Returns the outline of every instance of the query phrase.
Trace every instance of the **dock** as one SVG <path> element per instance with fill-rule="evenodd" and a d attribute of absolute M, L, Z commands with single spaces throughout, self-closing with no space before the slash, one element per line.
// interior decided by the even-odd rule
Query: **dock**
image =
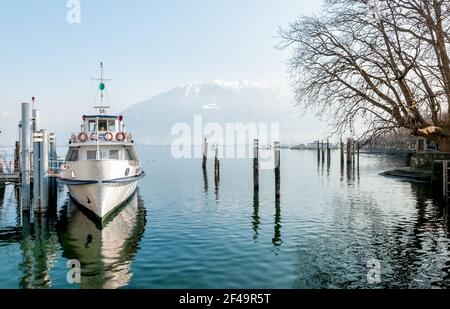
<path fill-rule="evenodd" d="M 20 190 L 20 205 L 23 213 L 33 211 L 37 213 L 46 213 L 49 207 L 50 202 L 56 193 L 56 180 L 59 176 L 60 168 L 64 162 L 57 159 L 56 146 L 56 135 L 45 129 L 40 128 L 39 110 L 34 107 L 35 99 L 33 96 L 32 101 L 32 110 L 30 110 L 30 103 L 21 103 L 21 120 L 19 124 L 20 134 L 20 140 L 16 141 L 13 158 L 9 160 L 4 156 L 0 157 L 0 186 L 11 184 L 19 186 Z"/>

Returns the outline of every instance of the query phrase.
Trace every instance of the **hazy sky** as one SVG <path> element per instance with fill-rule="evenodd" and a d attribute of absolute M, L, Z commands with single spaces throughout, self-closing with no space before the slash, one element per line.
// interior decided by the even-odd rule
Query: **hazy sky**
<path fill-rule="evenodd" d="M 278 26 L 284 26 L 302 14 L 310 14 L 320 9 L 321 1 L 303 0 L 97 0 L 81 0 L 81 24 L 69 24 L 66 20 L 68 0 L 9 0 L 0 3 L 0 121 L 18 114 L 20 102 L 29 100 L 32 95 L 37 96 L 44 123 L 59 114 L 61 121 L 88 112 L 93 105 L 93 84 L 89 78 L 98 76 L 98 63 L 102 60 L 106 67 L 106 74 L 115 80 L 109 85 L 109 96 L 116 112 L 137 102 L 145 100 L 178 84 L 216 80 L 254 80 L 281 83 L 288 83 L 285 64 L 290 52 L 275 49 Z"/>

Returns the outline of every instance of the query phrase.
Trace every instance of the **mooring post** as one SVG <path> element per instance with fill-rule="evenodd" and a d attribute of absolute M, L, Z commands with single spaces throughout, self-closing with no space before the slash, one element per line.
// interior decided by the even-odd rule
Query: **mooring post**
<path fill-rule="evenodd" d="M 14 158 L 14 173 L 19 173 L 20 171 L 20 141 L 16 141 L 15 143 Z"/>
<path fill-rule="evenodd" d="M 351 139 L 352 145 L 352 158 L 353 164 L 354 166 L 356 162 L 355 158 L 356 150 L 355 152 L 356 144 L 353 138 Z"/>
<path fill-rule="evenodd" d="M 208 147 L 208 143 L 206 138 L 204 138 L 204 142 L 203 157 L 203 161 L 202 165 L 203 169 L 206 169 L 207 163 Z"/>
<path fill-rule="evenodd" d="M 41 130 L 42 136 L 42 143 L 40 149 L 40 181 L 39 179 L 40 185 L 40 208 L 35 210 L 42 213 L 47 211 L 48 207 L 49 191 L 49 176 L 48 172 L 49 154 L 49 134 L 48 130 L 44 129 L 45 130 Z"/>
<path fill-rule="evenodd" d="M 41 131 L 34 131 L 33 134 L 33 206 L 36 212 L 39 210 L 41 201 L 41 148 L 43 140 Z M 34 130 L 38 129 L 34 126 Z"/>
<path fill-rule="evenodd" d="M 30 184 L 31 180 L 30 173 L 31 166 L 30 159 L 30 142 L 31 138 L 30 133 L 30 120 L 31 116 L 30 111 L 30 103 L 22 103 L 22 111 L 21 144 L 21 199 L 22 211 L 30 211 Z"/>
<path fill-rule="evenodd" d="M 351 138 L 348 138 L 347 141 L 347 164 L 350 166 L 352 163 L 352 142 Z"/>
<path fill-rule="evenodd" d="M 56 134 L 54 133 L 50 133 L 49 136 L 49 167 L 53 174 L 54 173 L 55 173 L 58 167 L 56 160 L 57 162 Z M 56 178 L 54 177 L 49 177 L 49 192 L 50 196 L 49 199 L 49 203 L 53 203 L 56 192 Z"/>
<path fill-rule="evenodd" d="M 274 153 L 275 173 L 275 193 L 276 199 L 279 199 L 280 197 L 280 164 L 281 166 L 280 157 L 280 142 L 275 142 L 274 145 Z"/>
<path fill-rule="evenodd" d="M 318 139 L 317 144 L 317 159 L 320 164 L 320 142 Z"/>
<path fill-rule="evenodd" d="M 40 131 L 40 119 L 39 110 L 33 108 L 32 113 L 32 128 L 33 134 L 33 154 L 32 158 L 33 166 L 33 207 L 36 212 L 40 207 L 40 188 L 41 186 L 40 181 L 41 177 L 40 176 L 41 168 L 40 155 L 41 149 L 40 149 L 42 142 L 42 134 L 38 131 Z"/>
<path fill-rule="evenodd" d="M 329 162 L 331 159 L 331 152 L 330 148 L 329 139 L 327 139 L 327 157 Z"/>
<path fill-rule="evenodd" d="M 360 149 L 360 144 L 361 143 L 357 142 L 357 164 L 359 168 Z"/>
<path fill-rule="evenodd" d="M 342 140 L 342 139 L 341 137 L 340 144 L 340 157 L 341 167 L 343 167 L 344 163 L 344 144 Z"/>
<path fill-rule="evenodd" d="M 322 139 L 322 146 L 321 144 L 322 148 L 322 165 L 324 163 L 325 159 L 325 151 L 324 146 L 324 142 Z"/>
<path fill-rule="evenodd" d="M 259 140 L 257 139 L 254 140 L 253 149 L 253 178 L 254 190 L 255 192 L 259 191 L 259 145 Z"/>
<path fill-rule="evenodd" d="M 220 168 L 219 151 L 219 146 L 220 145 L 216 144 L 215 149 L 215 165 L 214 163 L 215 169 L 215 176 L 217 180 L 220 178 Z"/>
<path fill-rule="evenodd" d="M 32 128 L 33 132 L 38 132 L 40 129 L 40 114 L 38 109 L 33 109 L 32 112 Z"/>

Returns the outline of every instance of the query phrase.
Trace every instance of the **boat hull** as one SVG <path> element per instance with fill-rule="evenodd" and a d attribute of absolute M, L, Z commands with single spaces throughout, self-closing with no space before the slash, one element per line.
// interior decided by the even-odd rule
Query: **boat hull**
<path fill-rule="evenodd" d="M 140 169 L 140 165 L 135 162 L 122 160 L 87 160 L 83 161 L 79 161 L 69 164 L 62 170 L 60 182 L 67 185 L 70 195 L 76 202 L 90 211 L 100 218 L 104 218 L 119 206 L 128 200 L 136 190 L 138 179 L 145 175 Z"/>
<path fill-rule="evenodd" d="M 99 183 L 80 185 L 68 185 L 68 189 L 71 196 L 77 203 L 94 213 L 97 217 L 104 218 L 118 207 L 128 200 L 134 193 L 137 187 L 137 180 L 130 183 Z"/>

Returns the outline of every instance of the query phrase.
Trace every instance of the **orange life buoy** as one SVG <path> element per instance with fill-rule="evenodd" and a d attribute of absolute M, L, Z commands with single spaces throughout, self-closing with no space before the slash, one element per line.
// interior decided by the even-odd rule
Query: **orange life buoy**
<path fill-rule="evenodd" d="M 122 132 L 118 132 L 116 135 L 116 139 L 119 141 L 124 141 L 126 138 L 126 133 Z"/>
<path fill-rule="evenodd" d="M 110 132 L 106 132 L 104 135 L 104 139 L 107 141 L 111 141 L 113 138 L 113 134 Z"/>
<path fill-rule="evenodd" d="M 90 136 L 90 140 L 95 141 L 97 140 L 97 133 L 92 133 Z"/>
<path fill-rule="evenodd" d="M 78 134 L 78 140 L 82 142 L 86 142 L 88 139 L 88 135 L 86 133 L 82 132 Z"/>

